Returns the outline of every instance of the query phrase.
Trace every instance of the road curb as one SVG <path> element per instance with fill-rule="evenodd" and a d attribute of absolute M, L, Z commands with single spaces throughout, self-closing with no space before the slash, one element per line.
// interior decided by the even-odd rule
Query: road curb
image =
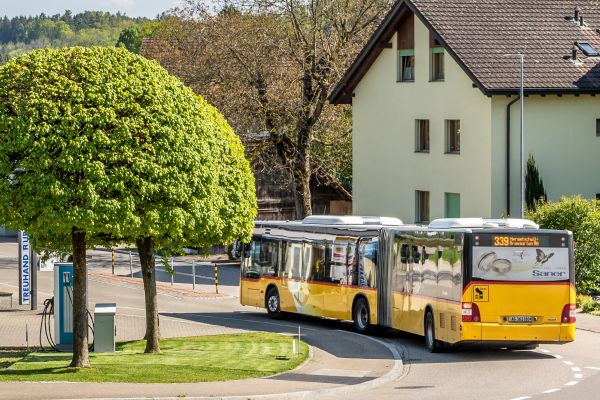
<path fill-rule="evenodd" d="M 336 396 L 346 395 L 352 393 L 366 391 L 400 378 L 403 374 L 404 365 L 401 355 L 396 346 L 383 340 L 364 335 L 342 330 L 337 331 L 357 335 L 369 339 L 382 345 L 388 349 L 392 355 L 394 360 L 394 365 L 390 371 L 380 377 L 368 381 L 363 383 L 309 391 L 300 391 L 285 393 L 261 394 L 252 394 L 229 396 L 203 396 L 199 397 L 189 396 L 184 397 L 188 400 L 260 400 L 283 399 L 291 400 L 306 399 L 311 399 L 317 396 Z M 180 400 L 181 397 L 110 397 L 106 398 L 87 398 L 87 400 L 145 400 L 149 399 L 160 400 Z M 76 400 L 74 399 L 61 399 L 64 400 Z"/>

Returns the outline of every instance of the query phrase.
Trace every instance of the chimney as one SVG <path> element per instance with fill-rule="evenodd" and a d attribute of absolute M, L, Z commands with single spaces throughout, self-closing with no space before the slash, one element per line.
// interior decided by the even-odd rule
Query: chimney
<path fill-rule="evenodd" d="M 572 48 L 572 61 L 577 61 L 577 47 L 575 43 Z"/>
<path fill-rule="evenodd" d="M 579 18 L 579 23 L 580 27 L 583 27 L 584 25 L 584 17 L 581 15 Z"/>
<path fill-rule="evenodd" d="M 580 18 L 580 9 L 577 5 L 574 12 L 574 20 L 576 23 L 580 20 L 579 16 Z"/>

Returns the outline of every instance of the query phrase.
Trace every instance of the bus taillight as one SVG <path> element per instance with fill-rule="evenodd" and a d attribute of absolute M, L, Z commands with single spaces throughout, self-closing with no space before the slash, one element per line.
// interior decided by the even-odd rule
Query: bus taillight
<path fill-rule="evenodd" d="M 563 309 L 561 319 L 562 323 L 575 323 L 576 321 L 576 305 L 574 304 L 566 304 Z"/>
<path fill-rule="evenodd" d="M 479 322 L 481 321 L 479 308 L 478 308 L 477 304 L 469 302 L 463 302 L 461 308 L 462 318 L 462 322 Z"/>

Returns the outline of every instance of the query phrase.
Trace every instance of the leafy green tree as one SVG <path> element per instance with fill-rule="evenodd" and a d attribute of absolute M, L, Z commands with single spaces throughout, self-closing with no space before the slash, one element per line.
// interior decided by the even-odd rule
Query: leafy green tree
<path fill-rule="evenodd" d="M 191 244 L 209 244 L 230 240 L 236 237 L 249 238 L 256 209 L 252 175 L 239 143 L 221 116 L 215 110 L 157 64 L 122 49 L 97 47 L 87 48 L 76 47 L 57 50 L 45 49 L 31 52 L 0 67 L 0 223 L 30 232 L 34 242 L 45 247 L 66 247 L 70 237 L 74 266 L 74 339 L 72 367 L 89 367 L 87 347 L 86 270 L 85 252 L 88 247 L 114 240 L 131 240 L 139 244 L 146 294 L 146 317 L 157 329 L 157 313 L 153 250 L 154 243 Z"/>
<path fill-rule="evenodd" d="M 543 228 L 568 230 L 572 232 L 575 245 L 575 279 L 577 290 L 583 294 L 600 289 L 600 213 L 595 200 L 586 200 L 579 196 L 563 197 L 560 201 L 539 204 L 536 209 L 528 211 L 528 217 L 536 222 Z"/>
<path fill-rule="evenodd" d="M 159 136 L 155 137 L 150 133 L 146 151 L 147 158 L 140 157 L 137 175 L 144 185 L 139 188 L 142 195 L 132 201 L 137 202 L 135 212 L 142 224 L 142 229 L 134 238 L 139 251 L 146 298 L 146 352 L 159 352 L 158 310 L 156 300 L 155 266 L 154 251 L 156 247 L 207 246 L 218 243 L 230 243 L 239 238 L 249 240 L 257 210 L 253 176 L 249 164 L 244 155 L 244 149 L 237 135 L 217 110 L 199 96 L 195 106 L 196 122 L 199 118 L 200 127 L 211 140 L 209 149 L 182 149 L 180 145 Z M 215 179 L 210 187 L 201 183 L 204 174 L 209 175 L 210 171 Z M 195 156 L 200 159 L 190 163 Z M 153 157 L 161 153 L 164 157 Z M 188 115 L 181 118 L 193 118 Z"/>
<path fill-rule="evenodd" d="M 544 186 L 543 181 L 540 176 L 533 155 L 529 153 L 529 155 L 526 167 L 525 186 L 525 197 L 527 208 L 535 210 L 536 206 L 547 199 L 547 195 Z"/>

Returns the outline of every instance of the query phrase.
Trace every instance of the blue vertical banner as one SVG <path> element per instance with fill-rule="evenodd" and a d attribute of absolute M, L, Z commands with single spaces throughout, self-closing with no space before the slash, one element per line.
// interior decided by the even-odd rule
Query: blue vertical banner
<path fill-rule="evenodd" d="M 31 249 L 29 237 L 25 231 L 19 231 L 19 305 L 30 305 L 31 287 Z"/>

